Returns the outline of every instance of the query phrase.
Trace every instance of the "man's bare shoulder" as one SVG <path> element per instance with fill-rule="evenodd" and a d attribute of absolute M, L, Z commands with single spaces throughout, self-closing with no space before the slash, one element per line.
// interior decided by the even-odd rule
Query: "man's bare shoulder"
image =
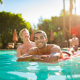
<path fill-rule="evenodd" d="M 52 47 L 59 48 L 59 46 L 54 44 L 48 44 L 47 43 L 48 47 Z"/>
<path fill-rule="evenodd" d="M 28 52 L 28 54 L 33 55 L 38 55 L 38 48 L 36 47 L 32 47 Z"/>
<path fill-rule="evenodd" d="M 17 55 L 15 56 L 20 57 L 22 53 L 22 48 L 23 46 L 22 45 L 18 47 L 17 50 Z"/>
<path fill-rule="evenodd" d="M 60 48 L 60 46 L 56 45 L 53 46 L 56 48 Z"/>
<path fill-rule="evenodd" d="M 36 46 L 35 42 L 31 42 L 31 44 L 35 46 L 36 48 Z"/>
<path fill-rule="evenodd" d="M 17 50 L 22 50 L 23 46 L 24 45 L 22 45 L 18 47 Z"/>
<path fill-rule="evenodd" d="M 58 45 L 52 44 L 48 44 L 48 46 L 50 49 L 50 50 L 55 52 L 56 50 L 56 52 L 59 51 L 60 51 L 60 47 Z"/>
<path fill-rule="evenodd" d="M 78 40 L 77 36 L 76 39 L 77 40 Z"/>

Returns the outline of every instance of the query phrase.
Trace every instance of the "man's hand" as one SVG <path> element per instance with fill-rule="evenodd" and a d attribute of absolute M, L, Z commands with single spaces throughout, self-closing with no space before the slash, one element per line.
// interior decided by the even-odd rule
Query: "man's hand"
<path fill-rule="evenodd" d="M 34 57 L 31 55 L 27 55 L 25 56 L 24 55 L 20 56 L 17 60 L 18 61 L 29 61 Z"/>
<path fill-rule="evenodd" d="M 44 60 L 40 58 L 42 57 L 39 55 L 31 55 L 33 56 L 33 60 Z"/>
<path fill-rule="evenodd" d="M 50 57 L 50 55 L 40 55 L 40 58 L 43 58 Z"/>

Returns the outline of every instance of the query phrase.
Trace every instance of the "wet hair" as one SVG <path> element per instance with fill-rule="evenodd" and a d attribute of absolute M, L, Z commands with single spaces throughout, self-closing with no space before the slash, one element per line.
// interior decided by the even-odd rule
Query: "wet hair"
<path fill-rule="evenodd" d="M 34 34 L 34 38 L 35 38 L 35 34 L 42 33 L 43 33 L 44 37 L 47 38 L 47 36 L 45 32 L 41 30 L 39 30 Z"/>
<path fill-rule="evenodd" d="M 29 31 L 25 28 L 23 29 L 19 32 L 19 36 L 22 36 L 22 32 L 25 31 L 27 31 L 29 35 Z"/>

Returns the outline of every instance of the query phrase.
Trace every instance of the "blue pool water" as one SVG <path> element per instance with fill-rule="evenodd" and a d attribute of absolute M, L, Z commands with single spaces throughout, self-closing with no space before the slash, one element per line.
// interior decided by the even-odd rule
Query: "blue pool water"
<path fill-rule="evenodd" d="M 40 63 L 38 62 L 16 62 L 17 57 L 16 56 L 16 50 L 6 50 L 2 51 L 1 49 L 0 54 L 0 80 L 80 80 L 80 57 L 73 58 L 66 61 L 63 61 L 59 63 L 55 64 Z"/>

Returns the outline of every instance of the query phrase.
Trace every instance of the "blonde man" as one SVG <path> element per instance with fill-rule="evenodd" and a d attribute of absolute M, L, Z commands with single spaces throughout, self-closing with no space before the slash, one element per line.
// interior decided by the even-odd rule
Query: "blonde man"
<path fill-rule="evenodd" d="M 30 41 L 29 37 L 30 39 L 29 32 L 26 28 L 25 28 L 21 30 L 19 34 L 20 37 L 23 42 L 23 45 L 17 48 L 17 55 L 15 56 L 19 57 L 24 54 L 28 52 L 30 48 L 35 47 L 36 47 L 35 43 L 31 41 Z"/>

